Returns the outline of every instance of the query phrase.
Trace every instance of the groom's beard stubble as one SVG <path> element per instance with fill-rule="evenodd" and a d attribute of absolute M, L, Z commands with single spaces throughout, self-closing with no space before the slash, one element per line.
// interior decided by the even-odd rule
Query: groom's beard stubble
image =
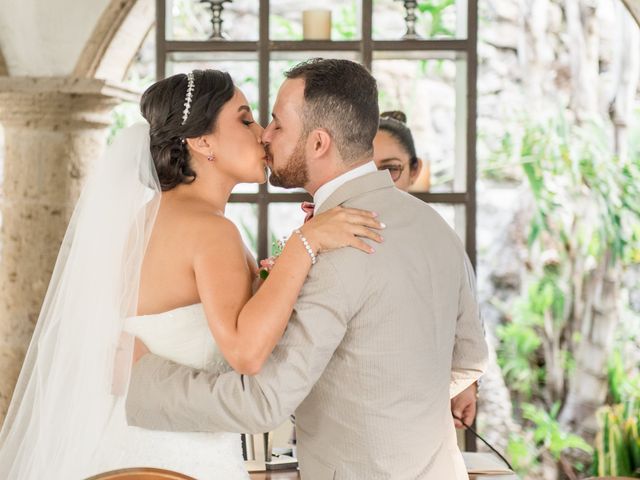
<path fill-rule="evenodd" d="M 308 183 L 308 169 L 305 161 L 304 150 L 306 139 L 306 135 L 301 135 L 292 154 L 289 158 L 284 168 L 277 171 L 272 169 L 269 177 L 269 181 L 272 186 L 286 188 L 301 188 Z M 266 147 L 269 158 L 274 159 L 268 145 Z"/>

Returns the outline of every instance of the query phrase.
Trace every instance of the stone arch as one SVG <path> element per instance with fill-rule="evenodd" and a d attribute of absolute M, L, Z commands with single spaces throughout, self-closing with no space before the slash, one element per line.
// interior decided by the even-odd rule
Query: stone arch
<path fill-rule="evenodd" d="M 118 83 L 122 80 L 128 68 L 148 33 L 155 23 L 155 2 L 151 0 L 112 0 L 98 21 L 75 66 L 73 76 L 88 78 L 98 78 Z"/>

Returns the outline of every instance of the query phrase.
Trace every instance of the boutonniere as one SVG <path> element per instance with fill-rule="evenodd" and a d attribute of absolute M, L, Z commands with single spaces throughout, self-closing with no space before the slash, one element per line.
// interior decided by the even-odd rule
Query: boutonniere
<path fill-rule="evenodd" d="M 280 239 L 273 242 L 272 251 L 272 256 L 269 257 L 260 261 L 260 266 L 259 275 L 262 280 L 266 280 L 270 272 L 275 265 L 277 259 L 282 253 L 284 249 L 285 245 L 285 240 Z"/>

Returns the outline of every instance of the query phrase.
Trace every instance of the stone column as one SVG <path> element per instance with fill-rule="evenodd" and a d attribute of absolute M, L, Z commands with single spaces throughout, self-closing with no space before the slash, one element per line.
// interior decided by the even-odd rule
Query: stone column
<path fill-rule="evenodd" d="M 110 111 L 123 98 L 132 98 L 132 94 L 94 79 L 62 78 L 32 78 L 0 77 L 0 121 L 4 128 L 6 152 L 1 196 L 2 227 L 0 240 L 0 424 L 4 418 L 48 285 L 63 236 L 89 166 L 103 151 L 110 122 Z"/>

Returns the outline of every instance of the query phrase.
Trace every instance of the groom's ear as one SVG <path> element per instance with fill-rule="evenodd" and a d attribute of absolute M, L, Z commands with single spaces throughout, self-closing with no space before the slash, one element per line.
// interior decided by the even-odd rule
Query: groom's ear
<path fill-rule="evenodd" d="M 316 157 L 321 157 L 327 154 L 331 150 L 332 146 L 333 140 L 331 136 L 327 130 L 319 128 L 312 131 L 309 136 L 308 144 L 311 144 L 312 151 L 312 155 Z"/>

